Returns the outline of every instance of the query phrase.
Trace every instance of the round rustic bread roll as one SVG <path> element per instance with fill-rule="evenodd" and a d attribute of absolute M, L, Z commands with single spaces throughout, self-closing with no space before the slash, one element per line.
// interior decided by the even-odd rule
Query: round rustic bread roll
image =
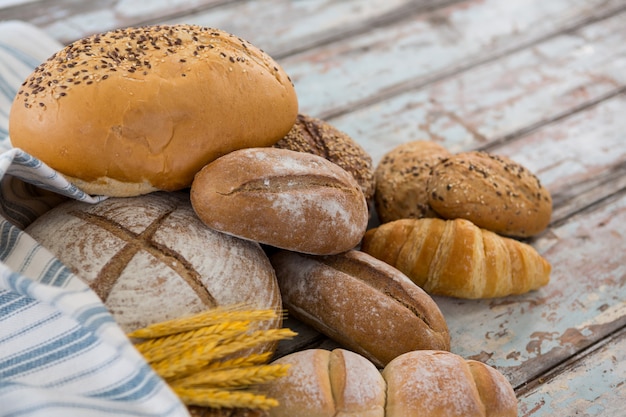
<path fill-rule="evenodd" d="M 363 252 L 353 250 L 332 256 L 311 256 L 288 251 L 281 251 L 269 256 L 275 269 L 285 308 L 290 315 L 309 325 L 337 342 L 341 345 L 362 355 L 381 368 L 396 357 L 406 352 L 419 349 L 450 350 L 450 336 L 446 321 L 435 301 L 400 271 Z"/>
<path fill-rule="evenodd" d="M 321 156 L 338 165 L 353 175 L 359 184 L 367 200 L 371 200 L 374 194 L 374 176 L 371 156 L 354 140 L 347 134 L 337 129 L 326 121 L 303 114 L 299 114 L 294 125 L 287 135 L 277 142 L 274 146 L 278 148 L 310 153 Z"/>
<path fill-rule="evenodd" d="M 367 203 L 358 183 L 349 173 L 337 165 L 317 155 L 270 147 L 237 150 L 219 158 L 206 166 L 196 175 L 191 188 L 191 203 L 201 220 L 210 227 L 223 232 L 279 248 L 300 252 L 321 255 L 343 252 L 357 246 L 366 230 L 369 216 Z"/>
<path fill-rule="evenodd" d="M 105 303 L 116 321 L 126 333 L 150 324 L 201 312 L 211 307 L 244 304 L 261 309 L 282 309 L 282 303 L 274 271 L 265 253 L 258 244 L 216 232 L 203 225 L 194 213 L 189 202 L 188 194 L 181 192 L 171 193 L 159 192 L 142 196 L 123 198 L 109 198 L 97 204 L 89 204 L 73 200 L 62 204 L 47 212 L 28 227 L 25 231 L 56 256 L 91 287 Z M 262 323 L 259 328 L 278 328 L 283 324 L 281 319 Z"/>
<path fill-rule="evenodd" d="M 380 222 L 385 223 L 399 219 L 408 218 L 438 217 L 429 204 L 429 199 L 427 193 L 427 182 L 430 175 L 431 168 L 444 158 L 450 155 L 447 149 L 433 141 L 417 140 L 399 145 L 383 156 L 375 171 L 375 206 Z"/>
<path fill-rule="evenodd" d="M 383 369 L 382 373 L 387 385 L 387 394 L 386 417 L 440 417 L 447 416 L 470 417 L 517 417 L 517 401 L 513 388 L 505 377 L 495 369 L 478 361 L 466 360 L 460 356 L 449 352 L 420 350 L 407 353 L 396 358 Z"/>
<path fill-rule="evenodd" d="M 177 190 L 190 186 L 195 173 L 212 160 L 235 149 L 257 146 L 271 146 L 291 129 L 299 111 L 294 86 L 285 72 L 271 57 L 241 38 L 217 29 L 188 25 L 174 25 L 121 29 L 84 38 L 65 47 L 35 69 L 21 87 L 11 108 L 9 128 L 12 145 L 33 155 L 60 172 L 86 192 L 114 196 L 131 196 L 158 190 Z"/>
<path fill-rule="evenodd" d="M 290 364 L 289 374 L 259 388 L 269 397 L 278 399 L 279 405 L 270 409 L 270 417 L 327 417 L 332 416 L 385 417 L 385 383 L 378 369 L 365 358 L 353 352 L 342 349 L 327 350 L 321 349 L 309 349 L 289 354 L 276 360 L 274 364 Z"/>
<path fill-rule="evenodd" d="M 479 151 L 471 151 L 453 155 L 443 160 L 433 168 L 427 184 L 428 203 L 440 216 L 446 219 L 464 218 L 485 229 L 504 235 L 515 237 L 528 237 L 543 231 L 549 223 L 552 212 L 552 202 L 550 194 L 541 184 L 538 178 L 526 168 L 506 157 Z"/>

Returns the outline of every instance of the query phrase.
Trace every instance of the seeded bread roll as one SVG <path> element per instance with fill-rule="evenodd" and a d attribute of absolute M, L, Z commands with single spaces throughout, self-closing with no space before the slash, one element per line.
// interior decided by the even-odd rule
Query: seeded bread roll
<path fill-rule="evenodd" d="M 72 200 L 57 206 L 40 217 L 27 228 L 26 232 L 55 255 L 89 285 L 103 301 L 125 333 L 154 323 L 194 314 L 218 306 L 245 304 L 261 309 L 283 309 L 274 269 L 258 244 L 216 232 L 203 225 L 193 212 L 187 194 L 182 192 L 158 192 L 143 196 L 123 198 L 109 198 L 97 204 L 89 204 Z M 263 328 L 278 328 L 283 324 L 280 319 L 261 324 Z"/>
<path fill-rule="evenodd" d="M 358 245 L 366 230 L 368 219 L 368 208 L 363 194 L 356 180 L 346 171 L 337 165 L 317 155 L 270 147 L 242 149 L 221 157 L 204 167 L 195 177 L 191 190 L 191 201 L 195 211 L 205 224 L 219 231 L 279 248 L 319 255 L 339 253 L 353 248 Z"/>
<path fill-rule="evenodd" d="M 359 184 L 367 200 L 371 200 L 374 194 L 374 178 L 372 160 L 370 155 L 355 141 L 348 135 L 323 120 L 299 113 L 295 124 L 286 136 L 273 145 L 278 148 L 310 153 L 321 156 L 338 165 L 353 175 Z"/>
<path fill-rule="evenodd" d="M 399 145 L 383 156 L 375 171 L 375 182 L 376 186 L 375 199 L 375 206 L 380 222 L 384 223 L 404 218 L 439 217 L 430 207 L 427 191 L 427 182 L 430 175 L 431 168 L 444 158 L 450 155 L 447 149 L 433 141 L 419 140 Z"/>
<path fill-rule="evenodd" d="M 344 346 L 364 356 L 380 367 L 399 355 L 412 350 L 423 349 L 450 350 L 450 337 L 447 325 L 442 313 L 431 297 L 398 270 L 363 252 L 354 250 L 332 256 L 309 256 L 283 250 L 269 257 L 275 269 L 285 307 L 290 315 L 309 325 Z"/>
<path fill-rule="evenodd" d="M 433 168 L 427 185 L 428 203 L 440 216 L 446 219 L 464 218 L 482 228 L 504 235 L 515 237 L 528 237 L 543 231 L 549 223 L 552 211 L 552 202 L 550 194 L 541 184 L 538 178 L 527 169 L 507 157 L 490 154 L 486 152 L 473 151 L 453 155 L 443 160 Z"/>
<path fill-rule="evenodd" d="M 271 57 L 244 40 L 220 30 L 190 25 L 176 25 L 121 29 L 84 38 L 65 47 L 39 66 L 25 82 L 16 96 L 10 113 L 9 128 L 12 144 L 39 158 L 88 193 L 115 196 L 131 196 L 158 190 L 172 191 L 190 186 L 194 175 L 207 163 L 233 150 L 248 147 L 271 146 L 292 128 L 298 112 L 297 98 L 291 81 L 285 72 Z"/>
<path fill-rule="evenodd" d="M 387 394 L 386 417 L 445 417 L 449 416 L 468 417 L 517 417 L 517 401 L 513 388 L 507 379 L 495 369 L 478 361 L 468 360 L 450 352 L 421 350 L 410 352 L 400 356 L 389 363 L 382 372 L 387 385 Z"/>
<path fill-rule="evenodd" d="M 327 350 L 321 349 L 309 349 L 289 354 L 274 361 L 274 364 L 289 364 L 289 374 L 261 387 L 261 391 L 270 397 L 278 400 L 279 405 L 270 409 L 270 417 L 385 417 L 385 383 L 378 369 L 365 358 L 353 352 L 342 349 Z"/>

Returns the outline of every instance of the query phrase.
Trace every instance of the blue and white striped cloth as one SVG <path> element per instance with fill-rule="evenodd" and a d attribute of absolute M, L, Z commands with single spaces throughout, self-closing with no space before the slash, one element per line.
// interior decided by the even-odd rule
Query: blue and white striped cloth
<path fill-rule="evenodd" d="M 40 161 L 18 149 L 11 148 L 8 136 L 8 114 L 14 96 L 18 88 L 35 67 L 62 46 L 41 31 L 23 22 L 0 22 L 0 416 L 92 417 L 99 416 L 189 416 L 186 408 L 164 382 L 150 368 L 117 325 L 100 300 L 85 284 L 58 260 L 21 230 L 39 215 L 69 197 L 95 203 L 99 200 L 82 192 Z"/>

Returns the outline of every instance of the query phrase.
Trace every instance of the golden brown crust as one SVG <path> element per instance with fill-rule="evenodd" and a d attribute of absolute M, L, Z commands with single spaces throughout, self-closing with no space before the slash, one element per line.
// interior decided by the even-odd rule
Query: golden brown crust
<path fill-rule="evenodd" d="M 462 218 L 468 219 L 478 226 L 506 236 L 525 237 L 534 235 L 544 230 L 549 223 L 552 211 L 552 203 L 550 194 L 541 184 L 537 177 L 526 168 L 506 157 L 477 151 L 454 154 L 433 167 L 427 186 L 428 203 L 440 216 L 447 219 Z"/>
<path fill-rule="evenodd" d="M 320 255 L 339 253 L 356 247 L 366 230 L 368 219 L 368 208 L 362 192 L 357 182 L 346 170 L 317 155 L 270 147 L 266 148 L 252 148 L 235 151 L 210 163 L 197 174 L 191 188 L 191 201 L 195 211 L 206 225 L 220 231 L 280 248 Z"/>
<path fill-rule="evenodd" d="M 428 204 L 428 198 L 426 186 L 432 167 L 442 159 L 450 155 L 446 148 L 432 141 L 418 140 L 399 145 L 383 156 L 375 171 L 375 205 L 381 224 L 403 218 L 439 217 Z"/>
<path fill-rule="evenodd" d="M 466 219 L 445 220 L 432 218 L 424 219 L 403 219 L 387 223 L 366 232 L 361 248 L 365 252 L 398 268 L 428 293 L 463 298 L 487 298 L 526 293 L 545 285 L 549 282 L 551 267 L 548 261 L 544 258 L 531 246 L 513 239 L 500 236 L 490 231 L 478 227 Z"/>
<path fill-rule="evenodd" d="M 117 195 L 120 183 L 125 194 L 132 187 L 124 184 L 143 184 L 135 190 L 143 193 L 145 183 L 157 189 L 170 191 L 190 186 L 195 173 L 210 161 L 235 149 L 256 146 L 271 146 L 289 131 L 297 117 L 298 106 L 294 87 L 284 70 L 266 54 L 246 41 L 220 30 L 190 25 L 174 25 L 123 29 L 91 36 L 70 44 L 39 66 L 25 82 L 14 100 L 10 117 L 10 135 L 13 146 L 23 149 L 69 177 L 99 184 L 102 194 Z M 107 178 L 114 180 L 110 188 L 104 187 Z"/>
<path fill-rule="evenodd" d="M 387 385 L 387 396 L 386 417 L 436 417 L 449 416 L 480 417 L 517 417 L 517 400 L 512 387 L 503 375 L 493 368 L 475 361 L 467 361 L 455 354 L 449 352 L 424 350 L 410 352 L 395 359 L 386 366 L 382 373 Z"/>
<path fill-rule="evenodd" d="M 276 272 L 283 299 L 283 303 L 289 314 L 308 324 L 347 348 L 359 353 L 381 367 L 400 354 L 417 349 L 435 349 L 448 350 L 450 346 L 450 337 L 444 317 L 433 299 L 396 269 L 360 251 L 351 251 L 333 256 L 313 257 L 286 251 L 282 251 L 269 257 Z"/>
<path fill-rule="evenodd" d="M 359 184 L 368 202 L 374 196 L 374 178 L 372 160 L 370 155 L 354 140 L 348 135 L 323 120 L 299 113 L 295 124 L 286 136 L 273 145 L 278 148 L 310 153 L 323 157 L 338 165 L 353 175 Z"/>

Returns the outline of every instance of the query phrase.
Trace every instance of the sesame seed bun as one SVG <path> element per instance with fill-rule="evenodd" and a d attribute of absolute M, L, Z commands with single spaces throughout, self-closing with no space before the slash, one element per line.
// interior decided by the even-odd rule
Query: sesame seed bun
<path fill-rule="evenodd" d="M 15 98 L 10 114 L 9 129 L 12 145 L 33 155 L 60 172 L 88 193 L 115 196 L 139 195 L 156 190 L 172 191 L 190 186 L 194 176 L 203 166 L 220 156 L 241 148 L 271 146 L 291 130 L 299 111 L 294 86 L 284 70 L 269 56 L 246 41 L 220 30 L 190 25 L 175 25 L 121 29 L 85 38 L 72 43 L 42 63 L 24 83 Z"/>

